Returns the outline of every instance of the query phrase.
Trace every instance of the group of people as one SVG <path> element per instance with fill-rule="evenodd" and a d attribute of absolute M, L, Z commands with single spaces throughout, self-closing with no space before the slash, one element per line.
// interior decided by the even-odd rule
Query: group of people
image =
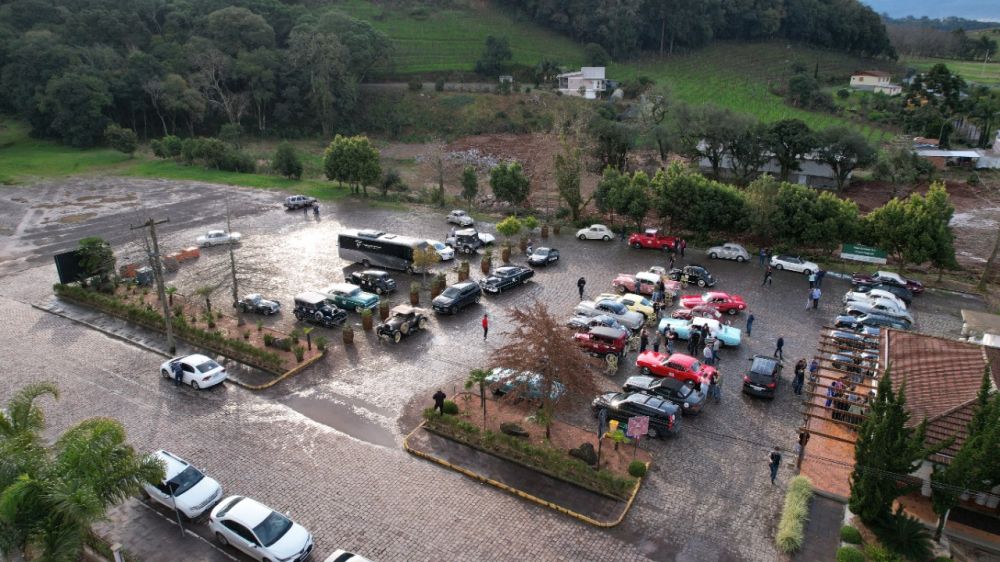
<path fill-rule="evenodd" d="M 827 399 L 824 403 L 825 407 L 834 409 L 831 415 L 832 419 L 856 425 L 860 424 L 868 407 L 869 401 L 873 394 L 871 390 L 868 396 L 861 396 L 855 384 L 848 385 L 844 381 L 834 380 L 827 389 Z"/>

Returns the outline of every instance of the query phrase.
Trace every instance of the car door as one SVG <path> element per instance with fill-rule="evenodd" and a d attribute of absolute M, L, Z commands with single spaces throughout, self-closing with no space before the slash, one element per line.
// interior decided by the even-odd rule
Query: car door
<path fill-rule="evenodd" d="M 195 377 L 195 371 L 192 366 L 182 362 L 181 364 L 182 370 L 182 383 L 189 384 Z"/>
<path fill-rule="evenodd" d="M 161 481 L 152 486 L 145 488 L 149 495 L 152 499 L 173 510 L 173 502 L 169 488 Z"/>
<path fill-rule="evenodd" d="M 222 526 L 228 531 L 227 538 L 231 545 L 242 551 L 256 560 L 262 559 L 263 555 L 260 548 L 260 543 L 250 530 L 236 522 L 227 520 L 222 522 Z"/>

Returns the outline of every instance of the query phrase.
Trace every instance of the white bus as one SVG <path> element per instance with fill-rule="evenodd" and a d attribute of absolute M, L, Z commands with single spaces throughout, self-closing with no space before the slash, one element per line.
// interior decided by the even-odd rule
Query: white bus
<path fill-rule="evenodd" d="M 426 248 L 428 245 L 426 240 L 399 235 L 391 234 L 375 230 L 348 230 L 339 234 L 338 238 L 339 256 L 345 260 L 363 264 L 366 268 L 373 265 L 413 273 L 413 250 L 420 248 Z"/>

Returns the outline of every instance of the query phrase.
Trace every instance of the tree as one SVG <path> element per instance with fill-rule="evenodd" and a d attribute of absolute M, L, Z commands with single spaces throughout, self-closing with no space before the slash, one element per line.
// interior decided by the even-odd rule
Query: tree
<path fill-rule="evenodd" d="M 415 271 L 421 272 L 422 276 L 422 285 L 426 286 L 426 276 L 431 267 L 440 261 L 440 256 L 432 246 L 428 245 L 421 248 L 417 248 L 413 250 L 412 266 Z"/>
<path fill-rule="evenodd" d="M 109 146 L 115 150 L 129 155 L 131 157 L 138 147 L 138 137 L 134 131 L 111 123 L 104 131 L 104 137 Z"/>
<path fill-rule="evenodd" d="M 505 244 L 509 246 L 510 244 L 510 239 L 518 234 L 522 230 L 523 226 L 522 222 L 515 216 L 508 216 L 508 217 L 496 224 L 496 228 L 498 232 L 505 237 Z"/>
<path fill-rule="evenodd" d="M 569 209 L 571 218 L 574 222 L 579 220 L 582 211 L 587 205 L 591 198 L 584 198 L 580 189 L 582 166 L 581 151 L 577 148 L 571 148 L 568 143 L 563 141 L 563 150 L 554 157 L 554 174 L 559 196 L 563 199 Z"/>
<path fill-rule="evenodd" d="M 195 294 L 201 297 L 205 300 L 206 310 L 207 314 L 212 315 L 211 296 L 212 294 L 219 286 L 207 285 L 196 287 Z"/>
<path fill-rule="evenodd" d="M 80 263 L 85 278 L 81 282 L 97 276 L 101 284 L 106 283 L 115 270 L 116 260 L 114 253 L 109 243 L 102 238 L 94 236 L 81 239 L 79 243 Z"/>
<path fill-rule="evenodd" d="M 291 144 L 286 141 L 278 145 L 272 163 L 272 167 L 276 172 L 284 177 L 297 180 L 301 178 L 303 171 L 303 164 L 297 152 Z"/>
<path fill-rule="evenodd" d="M 475 169 L 471 166 L 466 166 L 463 172 L 461 179 L 462 190 L 461 196 L 471 207 L 478 193 L 478 177 Z"/>
<path fill-rule="evenodd" d="M 600 212 L 610 214 L 612 226 L 614 223 L 614 217 L 618 210 L 621 206 L 620 202 L 622 193 L 629 181 L 628 175 L 622 173 L 614 167 L 607 166 L 604 171 L 593 196 L 596 206 Z"/>
<path fill-rule="evenodd" d="M 521 166 L 518 162 L 501 163 L 490 170 L 490 184 L 494 195 L 497 199 L 511 204 L 515 210 L 526 202 L 530 189 L 530 181 L 524 174 Z"/>
<path fill-rule="evenodd" d="M 875 151 L 861 135 L 844 127 L 832 127 L 823 131 L 818 135 L 816 152 L 819 160 L 831 167 L 835 177 L 838 190 L 842 189 L 847 183 L 850 176 L 854 169 L 867 166 L 873 163 L 875 159 Z"/>
<path fill-rule="evenodd" d="M 633 130 L 627 125 L 598 117 L 591 124 L 590 128 L 595 140 L 594 156 L 600 163 L 602 168 L 610 166 L 621 171 L 625 171 L 627 167 L 627 156 L 633 145 L 635 135 Z"/>
<path fill-rule="evenodd" d="M 733 174 L 737 182 L 742 185 L 750 183 L 760 170 L 771 158 L 768 148 L 766 131 L 768 127 L 761 123 L 751 123 L 742 124 L 740 132 L 728 140 L 725 149 L 730 159 Z"/>
<path fill-rule="evenodd" d="M 746 191 L 749 216 L 749 226 L 753 235 L 763 244 L 771 243 L 777 233 L 778 213 L 779 213 L 778 196 L 781 185 L 773 176 L 766 174 L 759 177 L 749 184 Z"/>
<path fill-rule="evenodd" d="M 118 421 L 107 418 L 88 419 L 68 429 L 51 446 L 43 438 L 44 414 L 35 401 L 44 396 L 59 397 L 58 389 L 50 383 L 36 383 L 23 388 L 10 399 L 5 410 L 0 410 L 0 550 L 6 557 L 17 553 L 25 559 L 54 560 L 76 560 L 80 556 L 91 525 L 104 517 L 108 508 L 139 492 L 144 483 L 159 483 L 164 477 L 164 468 L 158 460 L 148 455 L 138 455 L 126 441 L 125 431 Z"/>
<path fill-rule="evenodd" d="M 892 514 L 893 501 L 897 498 L 918 488 L 911 485 L 900 486 L 902 477 L 915 471 L 926 456 L 932 452 L 925 447 L 926 419 L 915 428 L 907 427 L 910 416 L 906 408 L 905 383 L 901 384 L 897 394 L 892 388 L 890 366 L 879 380 L 877 393 L 870 405 L 870 410 L 860 427 L 855 445 L 855 466 L 850 477 L 850 509 L 868 524 L 886 524 Z"/>
<path fill-rule="evenodd" d="M 109 121 L 106 113 L 112 104 L 113 100 L 106 82 L 84 69 L 70 71 L 52 79 L 44 86 L 44 94 L 38 104 L 39 114 L 38 118 L 46 122 L 47 129 L 45 133 L 57 136 L 66 144 L 76 147 L 90 147 L 97 144 Z"/>
<path fill-rule="evenodd" d="M 469 372 L 469 376 L 464 384 L 465 389 L 468 390 L 474 386 L 478 386 L 483 414 L 483 427 L 486 428 L 487 410 L 485 390 L 487 379 L 491 372 L 481 369 L 475 369 Z"/>
<path fill-rule="evenodd" d="M 491 35 L 486 37 L 485 42 L 485 48 L 482 54 L 475 64 L 475 72 L 480 75 L 493 77 L 501 75 L 508 71 L 513 55 L 507 37 L 495 37 Z"/>
<path fill-rule="evenodd" d="M 806 154 L 815 148 L 816 144 L 815 138 L 808 126 L 799 119 L 787 119 L 771 124 L 767 137 L 770 150 L 779 164 L 780 168 L 779 178 L 783 181 L 788 181 L 791 171 L 800 169 L 799 160 Z"/>
<path fill-rule="evenodd" d="M 896 143 L 878 156 L 874 169 L 874 175 L 876 179 L 889 182 L 893 186 L 892 195 L 896 197 L 898 186 L 913 184 L 922 176 L 931 177 L 934 172 L 933 166 L 926 160 L 916 155 L 910 147 L 901 143 Z"/>
<path fill-rule="evenodd" d="M 632 219 L 635 223 L 638 230 L 642 229 L 643 220 L 652 206 L 650 190 L 650 182 L 648 177 L 643 171 L 637 171 L 631 176 L 623 176 L 625 181 L 617 182 L 616 187 L 620 190 L 614 197 L 616 211 L 619 215 Z"/>
<path fill-rule="evenodd" d="M 384 172 L 379 184 L 379 188 L 383 197 L 387 197 L 389 191 L 394 190 L 404 191 L 406 187 L 398 171 L 394 169 L 389 169 Z"/>
<path fill-rule="evenodd" d="M 584 48 L 584 57 L 589 65 L 597 67 L 606 66 L 611 63 L 611 57 L 603 47 L 596 43 L 587 43 Z"/>
<path fill-rule="evenodd" d="M 336 35 L 314 25 L 300 24 L 292 30 L 289 40 L 289 63 L 296 73 L 303 78 L 303 93 L 320 125 L 324 137 L 328 137 L 335 128 L 337 115 L 345 114 L 352 109 L 357 98 L 357 81 L 351 77 L 348 69 L 349 57 L 347 50 Z"/>
<path fill-rule="evenodd" d="M 739 136 L 744 133 L 751 124 L 748 118 L 736 114 L 729 110 L 711 104 L 707 104 L 693 110 L 687 106 L 679 104 L 674 111 L 673 121 L 678 129 L 677 134 L 681 152 L 689 157 L 707 160 L 712 172 L 713 179 L 719 179 L 723 160 Z"/>
<path fill-rule="evenodd" d="M 908 263 L 919 264 L 930 260 L 938 267 L 950 267 L 954 262 L 953 238 L 948 223 L 954 211 L 942 182 L 932 184 L 926 197 L 914 193 L 904 200 L 895 198 L 870 213 L 865 219 L 873 241 L 890 252 L 900 265 L 902 271 Z"/>
<path fill-rule="evenodd" d="M 327 178 L 349 184 L 353 193 L 358 193 L 359 184 L 367 197 L 367 186 L 375 183 L 381 174 L 378 151 L 365 136 L 344 137 L 338 134 L 326 149 L 324 155 L 324 170 Z"/>
<path fill-rule="evenodd" d="M 547 438 L 551 437 L 551 419 L 557 410 L 568 408 L 578 399 L 590 400 L 598 391 L 595 373 L 602 365 L 576 345 L 568 328 L 552 314 L 544 303 L 536 300 L 529 307 L 512 307 L 508 312 L 514 329 L 503 346 L 495 349 L 491 356 L 491 363 L 502 369 L 509 369 L 508 378 L 523 373 L 531 373 L 538 378 L 540 420 L 544 421 Z M 518 400 L 528 385 L 514 385 L 513 390 L 504 396 L 502 400 Z M 559 396 L 555 388 L 563 388 L 563 396 Z"/>

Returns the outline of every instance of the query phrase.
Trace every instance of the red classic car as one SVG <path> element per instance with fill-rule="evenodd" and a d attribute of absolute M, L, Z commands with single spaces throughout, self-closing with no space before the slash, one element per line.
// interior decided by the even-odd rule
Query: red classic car
<path fill-rule="evenodd" d="M 691 309 L 683 308 L 675 310 L 671 313 L 671 318 L 690 320 L 696 317 L 708 318 L 716 320 L 721 320 L 722 314 L 718 309 L 705 305 L 698 305 Z"/>
<path fill-rule="evenodd" d="M 681 286 L 679 282 L 663 278 L 660 274 L 650 271 L 633 274 L 618 274 L 612 282 L 613 287 L 621 294 L 630 293 L 647 295 L 651 295 L 656 289 L 657 282 L 663 283 L 665 296 L 673 298 L 680 292 Z"/>
<path fill-rule="evenodd" d="M 628 244 L 634 248 L 638 249 L 642 248 L 653 249 L 668 250 L 674 248 L 677 238 L 675 237 L 662 234 L 660 230 L 656 229 L 646 229 L 644 232 L 631 234 L 628 239 Z"/>
<path fill-rule="evenodd" d="M 645 351 L 638 356 L 636 365 L 644 375 L 651 375 L 663 377 L 669 377 L 700 386 L 703 383 L 707 383 L 711 375 L 717 371 L 714 367 L 705 365 L 693 357 L 684 354 L 676 353 L 669 355 L 653 351 Z"/>
<path fill-rule="evenodd" d="M 615 328 L 600 326 L 590 327 L 587 332 L 576 333 L 573 337 L 576 343 L 585 351 L 595 356 L 604 358 L 609 355 L 624 357 L 627 352 L 628 342 L 628 333 Z"/>
<path fill-rule="evenodd" d="M 708 306 L 716 309 L 724 313 L 734 315 L 741 311 L 746 309 L 746 304 L 743 298 L 737 295 L 731 295 L 724 292 L 711 291 L 700 295 L 686 295 L 681 297 L 680 304 L 682 307 L 692 309 L 699 306 Z"/>

